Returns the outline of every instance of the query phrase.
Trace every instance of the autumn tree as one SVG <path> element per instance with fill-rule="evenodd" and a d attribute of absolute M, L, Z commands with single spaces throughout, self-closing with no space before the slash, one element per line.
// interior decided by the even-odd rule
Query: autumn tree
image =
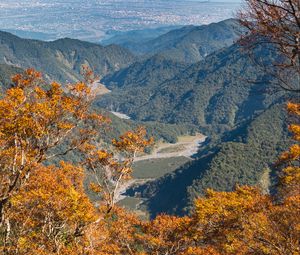
<path fill-rule="evenodd" d="M 85 193 L 83 187 L 84 169 L 68 164 L 62 162 L 60 166 L 40 166 L 32 170 L 30 180 L 20 188 L 19 192 L 11 198 L 7 217 L 10 222 L 10 229 L 5 237 L 3 250 L 4 254 L 20 254 L 24 255 L 28 254 L 85 254 L 85 249 L 88 249 L 86 231 L 86 227 L 96 221 L 98 216 L 96 209 Z"/>
<path fill-rule="evenodd" d="M 1 214 L 0 229 L 0 252 L 4 254 L 100 254 L 100 248 L 95 244 L 100 243 L 102 254 L 107 254 L 105 250 L 122 250 L 122 244 L 127 238 L 127 230 L 140 220 L 117 208 L 108 217 L 108 213 L 115 207 L 116 195 L 120 185 L 130 177 L 134 158 L 138 152 L 143 152 L 145 148 L 153 142 L 152 138 L 146 138 L 146 130 L 142 127 L 127 132 L 118 139 L 114 139 L 110 146 L 101 147 L 99 134 L 103 125 L 109 122 L 107 118 L 92 111 L 91 104 L 93 97 L 89 84 L 94 81 L 93 74 L 88 67 L 83 67 L 86 82 L 80 82 L 63 86 L 55 82 L 49 84 L 43 80 L 40 73 L 32 69 L 28 69 L 22 74 L 17 75 L 12 78 L 14 85 L 4 93 L 0 101 L 0 203 Z M 85 171 L 92 171 L 95 175 L 95 182 L 91 184 L 92 190 L 100 194 L 99 204 L 106 203 L 106 210 L 94 207 L 85 193 L 83 185 Z M 49 163 L 73 150 L 83 160 L 75 165 L 63 162 L 54 166 Z M 123 237 L 119 234 L 120 243 L 109 243 L 115 228 L 116 234 L 123 223 L 124 233 Z M 113 227 L 109 224 L 109 218 L 120 214 L 120 222 Z M 92 239 L 95 235 L 98 240 Z M 130 219 L 129 223 L 124 223 Z"/>
<path fill-rule="evenodd" d="M 100 201 L 105 203 L 107 212 L 110 212 L 113 208 L 117 200 L 117 196 L 122 184 L 131 178 L 133 162 L 137 154 L 144 152 L 145 148 L 149 146 L 153 143 L 153 138 L 146 138 L 146 129 L 142 127 L 139 127 L 135 130 L 126 132 L 125 134 L 121 135 L 119 139 L 113 139 L 111 151 L 100 149 L 100 150 L 95 146 L 89 146 L 87 151 L 85 151 L 85 147 L 83 147 L 86 159 L 86 163 L 85 165 L 92 174 L 94 180 L 90 185 L 91 190 L 98 194 Z"/>
<path fill-rule="evenodd" d="M 260 45 L 263 47 L 271 46 L 273 50 L 273 55 L 276 56 L 276 60 L 270 65 L 266 65 L 265 63 L 261 63 L 265 68 L 264 70 L 278 79 L 279 85 L 286 90 L 296 92 L 300 92 L 300 4 L 299 0 L 245 0 L 245 9 L 239 12 L 239 19 L 241 24 L 248 29 L 248 33 L 244 36 L 243 36 L 241 41 L 243 45 L 251 48 Z"/>
<path fill-rule="evenodd" d="M 91 136 L 95 135 L 95 131 L 90 128 L 90 122 L 102 122 L 102 116 L 93 114 L 89 112 L 92 95 L 88 86 L 82 82 L 70 85 L 64 89 L 59 84 L 55 82 L 48 84 L 43 80 L 41 74 L 32 69 L 28 69 L 23 74 L 19 74 L 11 78 L 14 84 L 12 88 L 8 89 L 4 96 L 0 99 L 0 166 L 1 170 L 0 175 L 0 225 L 4 223 L 5 219 L 5 206 L 8 202 L 11 196 L 17 192 L 27 180 L 32 172 L 40 163 L 53 158 L 59 155 L 63 155 L 76 148 L 81 144 L 88 140 Z M 64 143 L 64 149 L 57 147 Z"/>
<path fill-rule="evenodd" d="M 44 81 L 40 73 L 32 69 L 28 69 L 22 74 L 15 75 L 12 79 L 14 85 L 7 90 L 0 100 L 0 203 L 0 225 L 1 243 L 6 251 L 6 242 L 11 236 L 13 219 L 10 218 L 11 214 L 12 203 L 11 199 L 22 192 L 23 188 L 30 179 L 32 172 L 36 175 L 39 170 L 44 170 L 41 164 L 52 160 L 56 157 L 64 155 L 91 140 L 97 133 L 93 127 L 102 125 L 105 118 L 90 111 L 90 106 L 93 96 L 89 87 L 85 83 L 81 82 L 70 84 L 64 88 L 59 84 L 55 82 L 49 84 Z M 14 223 L 14 227 L 18 224 Z"/>
<path fill-rule="evenodd" d="M 142 255 L 143 248 L 139 242 L 139 238 L 138 237 L 140 233 L 141 220 L 135 214 L 124 209 L 116 206 L 108 213 L 104 212 L 103 218 L 95 224 L 90 225 L 88 230 L 89 242 L 89 247 L 88 251 L 92 254 L 103 255 L 121 255 L 125 254 L 134 255 Z"/>
<path fill-rule="evenodd" d="M 191 224 L 191 220 L 188 216 L 183 217 L 179 217 L 170 215 L 160 215 L 151 221 L 147 222 L 143 222 L 141 225 L 141 230 L 144 234 L 139 234 L 139 243 L 143 244 L 145 254 L 193 254 L 186 251 L 191 250 L 192 246 L 191 246 L 194 242 L 188 236 L 189 230 L 190 232 L 189 225 Z"/>
<path fill-rule="evenodd" d="M 190 227 L 189 236 L 195 240 L 197 249 L 208 246 L 213 248 L 217 253 L 224 254 L 239 254 L 288 255 L 300 254 L 300 222 L 299 218 L 300 212 L 300 170 L 299 166 L 300 152 L 299 142 L 300 140 L 300 128 L 299 124 L 300 112 L 300 103 L 288 103 L 288 111 L 292 114 L 296 116 L 296 123 L 290 125 L 288 129 L 292 132 L 297 143 L 291 146 L 288 151 L 284 152 L 279 159 L 277 166 L 284 168 L 279 172 L 278 187 L 277 194 L 272 196 L 268 194 L 263 194 L 257 187 L 237 186 L 233 192 L 217 192 L 209 189 L 205 197 L 196 199 Z"/>
<path fill-rule="evenodd" d="M 282 197 L 286 197 L 296 195 L 300 196 L 300 166 L 299 168 L 300 155 L 300 103 L 294 103 L 288 102 L 287 108 L 290 114 L 296 117 L 297 122 L 289 125 L 289 129 L 292 134 L 294 139 L 297 142 L 291 146 L 288 151 L 282 154 L 279 161 L 279 164 L 284 166 L 283 170 L 279 177 L 279 191 Z"/>

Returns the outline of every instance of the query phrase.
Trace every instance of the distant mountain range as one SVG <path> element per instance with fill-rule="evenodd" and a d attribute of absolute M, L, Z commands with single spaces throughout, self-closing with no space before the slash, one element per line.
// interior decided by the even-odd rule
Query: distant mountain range
<path fill-rule="evenodd" d="M 140 44 L 154 39 L 173 30 L 174 30 L 179 28 L 183 26 L 168 26 L 164 27 L 152 28 L 138 30 L 122 31 L 108 31 L 107 34 L 107 38 L 100 41 L 101 45 L 106 45 L 115 44 L 128 48 L 132 47 L 132 45 L 136 44 Z"/>
<path fill-rule="evenodd" d="M 198 62 L 211 53 L 219 49 L 230 45 L 238 39 L 243 31 L 236 20 L 231 19 L 217 23 L 213 23 L 208 25 L 198 26 L 187 26 L 172 30 L 169 32 L 147 41 L 144 40 L 135 42 L 128 42 L 124 44 L 121 40 L 120 44 L 134 53 L 140 55 L 152 56 L 158 54 L 162 55 L 166 58 L 181 62 L 190 63 Z M 113 43 L 119 44 L 117 40 Z"/>
<path fill-rule="evenodd" d="M 135 58 L 133 54 L 127 50 L 117 45 L 104 46 L 67 38 L 58 40 L 51 42 L 46 42 L 27 39 L 23 39 L 6 32 L 0 32 L 0 63 L 11 65 L 24 68 L 33 67 L 43 72 L 53 79 L 63 82 L 77 80 L 81 78 L 80 71 L 81 65 L 84 64 L 89 65 L 98 75 L 102 76 L 127 66 L 135 61 Z"/>

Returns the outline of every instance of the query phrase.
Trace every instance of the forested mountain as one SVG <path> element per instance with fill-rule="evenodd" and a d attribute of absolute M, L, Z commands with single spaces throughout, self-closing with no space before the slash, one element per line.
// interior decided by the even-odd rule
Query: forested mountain
<path fill-rule="evenodd" d="M 160 68 L 166 60 L 161 57 L 158 65 L 155 61 L 146 60 L 143 64 L 135 64 L 126 69 L 104 79 L 104 83 L 110 86 L 114 85 L 120 87 L 98 100 L 97 104 L 102 107 L 118 110 L 129 115 L 134 119 L 146 121 L 159 121 L 171 123 L 191 123 L 200 127 L 206 132 L 220 133 L 233 128 L 239 123 L 252 116 L 258 111 L 265 109 L 272 103 L 275 98 L 280 97 L 280 93 L 274 94 L 265 92 L 267 87 L 271 87 L 270 80 L 259 67 L 255 65 L 247 53 L 242 51 L 238 43 L 211 54 L 204 60 L 185 69 L 185 66 L 178 68 L 177 62 L 169 63 L 168 69 Z M 263 56 L 271 62 L 274 57 L 267 49 L 257 48 L 255 54 L 259 56 Z M 166 76 L 165 72 L 170 73 Z M 162 80 L 163 76 L 167 79 Z"/>
<path fill-rule="evenodd" d="M 148 59 L 141 61 L 136 62 L 128 67 L 114 73 L 110 75 L 105 76 L 101 81 L 103 83 L 110 89 L 115 89 L 120 88 L 120 91 L 126 90 L 128 89 L 137 90 L 140 88 L 144 90 L 148 90 L 148 88 L 155 86 L 159 87 L 159 84 L 171 79 L 178 74 L 180 74 L 190 66 L 184 63 L 171 60 L 159 55 L 157 55 Z"/>
<path fill-rule="evenodd" d="M 129 195 L 139 194 L 146 201 L 145 203 L 152 217 L 160 213 L 166 213 L 183 215 L 187 213 L 191 210 L 195 198 L 204 194 L 205 190 L 209 188 L 222 191 L 231 191 L 237 184 L 242 185 L 258 185 L 266 192 L 272 191 L 272 186 L 276 179 L 276 168 L 274 165 L 279 154 L 291 144 L 291 138 L 287 129 L 288 120 L 285 104 L 278 102 L 273 105 L 248 122 L 228 133 L 221 138 L 214 141 L 210 141 L 201 149 L 197 159 L 186 164 L 174 172 L 166 175 L 159 179 L 134 188 L 128 191 Z"/>
<path fill-rule="evenodd" d="M 177 29 L 175 29 L 154 39 L 139 43 L 128 43 L 124 46 L 133 52 L 139 55 L 146 55 L 151 56 L 157 54 L 163 55 L 164 57 L 178 61 L 188 63 L 194 63 L 199 61 L 209 54 L 219 49 L 230 45 L 239 38 L 242 31 L 236 20 L 230 19 L 217 23 L 213 23 L 208 25 L 196 26 L 187 26 Z"/>
<path fill-rule="evenodd" d="M 199 131 L 197 126 L 186 124 L 172 124 L 156 122 L 149 121 L 147 122 L 137 121 L 122 119 L 107 111 L 102 109 L 97 108 L 94 110 L 99 112 L 103 115 L 108 117 L 111 122 L 107 127 L 104 134 L 102 135 L 103 139 L 107 142 L 111 142 L 111 139 L 119 137 L 122 134 L 129 130 L 133 130 L 141 126 L 145 127 L 147 131 L 147 137 L 153 137 L 156 142 L 161 141 L 171 143 L 176 143 L 178 136 L 193 134 Z"/>
<path fill-rule="evenodd" d="M 238 184 L 261 185 L 265 191 L 271 190 L 276 170 L 273 164 L 279 154 L 290 145 L 290 141 L 287 126 L 287 114 L 284 106 L 290 95 L 283 91 L 277 91 L 273 83 L 273 78 L 265 74 L 261 67 L 255 64 L 255 58 L 263 59 L 265 63 L 271 65 L 276 56 L 268 49 L 258 46 L 250 55 L 241 48 L 239 44 L 235 44 L 217 51 L 206 57 L 205 60 L 179 70 L 173 61 L 173 68 L 169 67 L 171 75 L 162 81 L 160 71 L 164 74 L 165 69 L 155 69 L 155 65 L 149 59 L 142 63 L 135 64 L 102 80 L 114 90 L 111 94 L 98 101 L 98 105 L 109 107 L 129 114 L 132 118 L 140 120 L 157 120 L 169 123 L 191 123 L 199 127 L 209 138 L 205 145 L 201 148 L 197 159 L 184 165 L 174 172 L 159 179 L 134 188 L 128 191 L 129 195 L 141 194 L 152 216 L 163 212 L 179 214 L 187 213 L 195 197 L 202 195 L 207 188 L 213 188 L 217 190 L 231 190 Z M 168 60 L 160 56 L 160 63 Z"/>
<path fill-rule="evenodd" d="M 133 55 L 127 50 L 119 46 L 113 45 L 107 46 L 105 47 L 100 45 L 67 38 L 58 40 L 51 42 L 46 42 L 27 39 L 23 39 L 6 32 L 0 32 L 0 63 L 3 63 L 20 67 L 25 68 L 33 67 L 38 70 L 43 72 L 53 79 L 63 82 L 76 80 L 80 78 L 80 67 L 84 64 L 89 65 L 98 75 L 102 76 L 126 66 L 133 62 L 135 59 Z"/>
<path fill-rule="evenodd" d="M 140 38 L 124 43 L 128 49 L 115 45 L 104 46 L 66 38 L 50 42 L 23 39 L 4 32 L 0 33 L 0 254 L 10 255 L 15 254 L 84 255 L 88 254 L 133 255 L 167 254 L 172 255 L 299 255 L 300 239 L 300 185 L 300 107 L 299 96 L 300 64 L 299 37 L 300 25 L 297 21 L 300 11 L 299 0 L 247 0 L 238 15 L 239 23 L 233 19 L 200 27 L 188 26 L 168 32 L 153 39 Z M 128 28 L 127 17 L 133 22 L 132 12 L 118 11 L 117 5 L 104 4 L 113 14 L 123 28 Z M 153 15 L 152 5 L 140 2 L 147 15 Z M 164 11 L 155 18 L 178 19 Z M 146 23 L 152 24 L 150 18 L 143 21 L 139 13 L 136 26 Z M 96 3 L 90 3 L 81 10 L 97 9 Z M 33 12 L 26 14 L 25 10 L 31 8 L 25 4 L 22 8 L 30 21 Z M 178 0 L 178 16 L 185 4 Z M 72 7 L 60 11 L 67 17 Z M 236 42 L 241 32 L 246 32 L 239 24 L 249 30 Z M 46 6 L 36 3 L 39 9 Z M 200 16 L 195 9 L 192 14 Z"/>

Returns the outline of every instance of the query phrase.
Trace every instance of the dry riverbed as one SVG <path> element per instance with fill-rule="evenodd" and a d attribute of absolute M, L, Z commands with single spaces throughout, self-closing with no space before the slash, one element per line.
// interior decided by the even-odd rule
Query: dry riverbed
<path fill-rule="evenodd" d="M 158 143 L 153 150 L 151 154 L 139 156 L 134 159 L 134 162 L 151 159 L 164 158 L 170 158 L 183 156 L 184 157 L 190 157 L 196 154 L 201 144 L 205 141 L 206 138 L 207 137 L 201 134 L 198 134 L 194 136 L 184 136 L 178 137 L 178 142 L 173 144 L 171 143 Z"/>
<path fill-rule="evenodd" d="M 166 173 L 174 171 L 181 165 L 193 159 L 191 157 L 197 153 L 200 146 L 205 140 L 207 137 L 201 134 L 198 134 L 194 136 L 184 136 L 178 137 L 178 142 L 173 144 L 171 143 L 163 143 L 161 142 L 156 145 L 151 154 L 139 156 L 134 159 L 134 168 L 138 166 L 140 168 L 135 170 L 140 172 L 137 174 L 134 169 L 133 177 L 134 178 L 122 185 L 120 187 L 117 192 L 117 196 L 116 200 L 119 202 L 127 198 L 124 194 L 128 188 L 136 185 L 140 185 L 144 183 L 155 179 L 161 177 L 160 173 L 157 173 L 159 167 L 164 169 L 160 171 Z M 151 176 L 151 168 L 153 168 L 154 173 Z"/>

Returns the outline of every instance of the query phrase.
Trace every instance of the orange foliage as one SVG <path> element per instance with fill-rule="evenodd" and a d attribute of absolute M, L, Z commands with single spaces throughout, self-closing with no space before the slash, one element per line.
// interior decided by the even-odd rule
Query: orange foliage
<path fill-rule="evenodd" d="M 249 187 L 239 187 L 233 192 L 219 192 L 209 191 L 207 197 L 197 200 L 195 204 L 195 213 L 193 216 L 193 237 L 197 239 L 201 243 L 212 246 L 221 254 L 296 254 L 299 250 L 299 245 L 298 241 L 299 235 L 299 223 L 298 216 L 300 212 L 299 204 L 286 202 L 279 204 L 271 200 L 270 196 L 261 194 L 259 190 Z"/>
<path fill-rule="evenodd" d="M 299 165 L 300 155 L 300 131 L 299 124 L 293 124 L 289 126 L 289 130 L 292 132 L 297 143 L 291 146 L 288 151 L 283 153 L 280 158 L 280 163 L 286 164 L 286 168 L 284 168 L 280 176 L 279 180 L 279 184 L 280 192 L 282 197 L 286 197 L 292 195 L 300 195 L 300 169 Z M 288 111 L 299 119 L 300 117 L 300 103 L 295 103 L 289 102 L 287 106 Z"/>
<path fill-rule="evenodd" d="M 120 208 L 114 207 L 108 214 L 105 207 L 100 209 L 104 215 L 102 219 L 96 224 L 92 225 L 89 231 L 90 250 L 91 254 L 100 255 L 110 255 L 133 254 L 139 254 L 139 246 L 136 238 L 138 234 L 140 221 L 135 215 Z"/>
<path fill-rule="evenodd" d="M 95 130 L 88 128 L 92 122 L 100 124 L 103 120 L 102 116 L 97 116 L 90 114 L 89 109 L 92 97 L 89 87 L 83 83 L 77 83 L 69 86 L 69 89 L 64 91 L 58 83 L 54 82 L 50 84 L 46 84 L 42 79 L 40 73 L 32 69 L 28 69 L 23 74 L 19 74 L 13 77 L 14 86 L 6 91 L 5 95 L 0 99 L 0 165 L 1 169 L 0 176 L 0 225 L 5 219 L 5 206 L 11 197 L 22 187 L 29 177 L 31 172 L 41 163 L 58 155 L 63 155 L 76 148 L 81 144 L 87 141 L 95 135 Z M 65 144 L 66 149 L 55 154 L 50 154 L 50 150 L 57 148 L 61 143 Z M 81 134 L 75 136 L 76 132 Z"/>
<path fill-rule="evenodd" d="M 58 83 L 44 84 L 40 74 L 30 69 L 23 74 L 14 77 L 15 87 L 9 89 L 0 102 L 0 148 L 1 183 L 0 196 L 2 219 L 0 226 L 0 254 L 13 255 L 49 254 L 58 255 L 125 255 L 225 255 L 229 254 L 242 255 L 295 255 L 300 253 L 299 243 L 300 237 L 300 188 L 300 169 L 298 164 L 300 153 L 299 144 L 294 145 L 281 156 L 281 163 L 286 165 L 279 177 L 279 189 L 278 196 L 263 195 L 257 187 L 239 186 L 232 192 L 220 192 L 208 190 L 206 196 L 195 200 L 195 208 L 190 216 L 181 217 L 161 215 L 150 221 L 142 221 L 135 215 L 115 205 L 119 188 L 131 175 L 133 161 L 136 154 L 152 143 L 152 139 L 147 139 L 145 128 L 127 132 L 118 139 L 114 139 L 110 150 L 99 148 L 95 138 L 97 133 L 92 123 L 105 123 L 105 118 L 90 112 L 90 89 L 82 82 L 75 84 L 65 92 Z M 60 166 L 42 166 L 43 161 L 79 148 L 84 160 L 80 167 L 61 162 Z M 89 188 L 99 195 L 99 208 L 95 208 L 86 195 L 83 184 L 85 170 L 94 174 L 94 181 Z M 55 154 L 50 154 L 51 150 L 63 142 L 67 142 L 67 149 Z M 299 104 L 289 103 L 288 110 L 299 117 Z M 295 139 L 299 141 L 299 125 L 292 124 L 289 129 L 294 133 Z"/>
<path fill-rule="evenodd" d="M 138 127 L 137 129 L 133 131 L 129 131 L 122 135 L 119 140 L 113 139 L 112 144 L 120 151 L 122 151 L 128 153 L 132 153 L 134 158 L 136 154 L 138 152 L 143 152 L 145 148 L 153 143 L 153 138 L 147 139 L 145 139 L 146 135 L 146 129 L 142 127 Z"/>
<path fill-rule="evenodd" d="M 145 222 L 142 226 L 143 235 L 140 235 L 140 239 L 144 245 L 145 249 L 148 252 L 145 254 L 180 254 L 186 250 L 190 242 L 189 238 L 187 238 L 188 229 L 186 228 L 190 223 L 190 219 L 187 217 L 180 217 L 165 215 L 161 215 L 149 222 Z"/>
<path fill-rule="evenodd" d="M 100 150 L 96 147 L 93 148 L 89 147 L 89 151 L 86 155 L 86 166 L 93 174 L 95 181 L 89 185 L 93 191 L 98 194 L 101 199 L 106 203 L 107 211 L 109 211 L 114 207 L 118 190 L 123 183 L 131 178 L 132 169 L 132 165 L 137 152 L 143 152 L 145 148 L 153 143 L 153 138 L 147 139 L 146 136 L 146 131 L 144 127 L 140 127 L 135 130 L 126 132 L 125 134 L 120 136 L 119 140 L 115 139 L 112 140 L 112 144 L 115 149 L 111 152 L 101 149 Z"/>
<path fill-rule="evenodd" d="M 83 172 L 82 168 L 62 163 L 60 167 L 44 167 L 42 163 L 58 156 L 64 155 L 72 150 L 79 149 L 86 157 L 86 167 L 104 173 L 101 180 L 95 175 L 96 183 L 90 185 L 94 192 L 101 193 L 109 208 L 105 213 L 113 209 L 115 201 L 115 195 L 120 183 L 130 178 L 131 168 L 135 152 L 142 151 L 153 139 L 145 140 L 146 132 L 143 128 L 128 132 L 115 145 L 116 153 L 97 148 L 98 127 L 108 120 L 102 116 L 90 111 L 92 96 L 90 87 L 82 82 L 70 84 L 64 89 L 56 82 L 49 84 L 43 81 L 41 74 L 32 69 L 28 69 L 24 73 L 13 77 L 14 86 L 8 90 L 0 101 L 0 168 L 0 249 L 5 254 L 88 254 L 94 250 L 90 241 L 91 231 L 103 217 L 103 212 L 97 212 L 86 196 L 82 185 L 83 181 Z M 93 74 L 88 68 L 84 68 L 86 79 L 91 82 Z M 107 231 L 103 227 L 108 221 L 101 222 L 98 236 L 101 240 L 101 233 Z M 113 245 L 107 245 L 106 249 L 115 249 Z M 122 216 L 120 223 L 127 219 Z"/>
<path fill-rule="evenodd" d="M 264 69 L 268 74 L 272 74 L 278 81 L 278 85 L 285 90 L 296 92 L 300 91 L 299 83 L 300 71 L 300 26 L 300 7 L 299 0 L 245 0 L 244 10 L 239 13 L 240 22 L 247 30 L 246 36 L 242 36 L 242 43 L 247 46 L 254 47 L 258 45 L 265 47 L 272 44 L 272 48 L 276 50 L 275 54 L 279 54 L 282 56 L 272 63 L 271 68 L 267 68 L 267 64 L 260 63 L 264 65 Z M 277 69 L 274 73 L 274 66 Z"/>
<path fill-rule="evenodd" d="M 83 169 L 67 164 L 62 163 L 59 168 L 52 166 L 47 167 L 41 166 L 33 171 L 30 181 L 22 187 L 18 194 L 12 197 L 8 216 L 11 227 L 5 249 L 8 254 L 79 254 L 77 248 L 83 246 L 82 241 L 82 236 L 84 235 L 85 227 L 95 221 L 97 215 L 94 207 L 85 194 L 83 187 Z"/>

